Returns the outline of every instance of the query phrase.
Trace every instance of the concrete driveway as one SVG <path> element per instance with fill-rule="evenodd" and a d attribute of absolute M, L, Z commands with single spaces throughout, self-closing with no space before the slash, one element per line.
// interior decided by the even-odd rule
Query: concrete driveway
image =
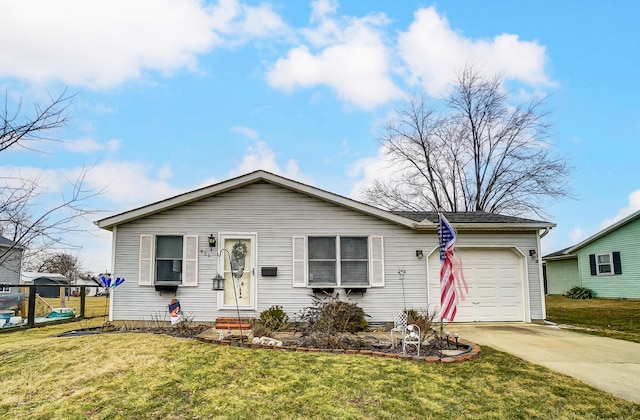
<path fill-rule="evenodd" d="M 620 398 L 640 403 L 640 344 L 619 340 L 588 335 L 548 325 L 512 323 L 490 324 L 463 324 L 450 325 L 448 329 L 451 333 L 458 332 L 461 337 L 481 345 L 485 345 L 514 355 L 525 360 L 573 377 Z"/>

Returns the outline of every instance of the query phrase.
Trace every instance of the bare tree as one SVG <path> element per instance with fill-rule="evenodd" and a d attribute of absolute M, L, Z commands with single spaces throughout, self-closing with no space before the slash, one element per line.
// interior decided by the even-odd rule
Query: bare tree
<path fill-rule="evenodd" d="M 73 247 L 78 245 L 67 243 L 65 235 L 81 230 L 78 222 L 88 215 L 97 212 L 88 206 L 89 201 L 99 193 L 84 188 L 84 180 L 89 169 L 83 168 L 76 180 L 67 180 L 68 188 L 60 192 L 60 197 L 57 202 L 49 205 L 45 204 L 44 195 L 50 192 L 46 190 L 42 174 L 34 176 L 24 176 L 18 173 L 0 177 L 0 234 L 24 249 L 26 259 L 45 250 L 57 247 Z M 58 96 L 50 96 L 47 106 L 34 105 L 32 113 L 23 113 L 20 103 L 13 112 L 9 108 L 8 95 L 5 95 L 5 109 L 0 118 L 0 153 L 15 148 L 21 148 L 36 151 L 40 143 L 54 140 L 49 134 L 56 129 L 63 127 L 67 121 L 66 112 L 73 97 L 64 91 Z M 12 254 L 13 246 L 0 250 L 0 265 Z"/>
<path fill-rule="evenodd" d="M 396 178 L 384 181 L 378 180 L 364 192 L 367 202 L 391 210 L 442 211 L 478 211 L 514 215 L 534 214 L 545 217 L 544 206 L 550 200 L 571 195 L 567 181 L 570 170 L 566 162 L 553 154 L 552 146 L 546 139 L 550 127 L 547 121 L 549 114 L 544 108 L 544 99 L 535 99 L 523 104 L 512 104 L 502 87 L 503 81 L 502 74 L 490 78 L 480 75 L 473 67 L 468 66 L 460 73 L 454 91 L 440 104 L 428 105 L 424 94 L 411 98 L 404 108 L 397 111 L 395 118 L 384 126 L 380 139 L 392 167 L 396 169 Z"/>
<path fill-rule="evenodd" d="M 69 280 L 73 283 L 79 278 L 82 269 L 78 257 L 68 253 L 62 252 L 46 255 L 39 263 L 34 271 L 45 273 L 56 273 L 64 275 Z"/>

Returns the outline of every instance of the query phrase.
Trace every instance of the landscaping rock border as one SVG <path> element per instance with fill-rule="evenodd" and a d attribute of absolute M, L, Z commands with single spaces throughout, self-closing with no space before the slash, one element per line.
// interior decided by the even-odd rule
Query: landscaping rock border
<path fill-rule="evenodd" d="M 256 344 L 241 344 L 235 341 L 229 340 L 221 340 L 199 337 L 195 338 L 200 341 L 225 346 L 231 346 L 251 349 L 274 350 L 293 352 L 321 353 L 334 354 L 359 355 L 372 357 L 431 363 L 459 363 L 475 359 L 480 357 L 482 353 L 481 347 L 474 343 L 461 339 L 458 340 L 459 344 L 467 346 L 469 350 L 462 354 L 451 356 L 419 356 L 397 353 L 391 353 L 371 350 L 339 349 L 327 349 L 287 346 L 272 346 Z M 449 345 L 455 345 L 455 341 L 450 340 Z"/>

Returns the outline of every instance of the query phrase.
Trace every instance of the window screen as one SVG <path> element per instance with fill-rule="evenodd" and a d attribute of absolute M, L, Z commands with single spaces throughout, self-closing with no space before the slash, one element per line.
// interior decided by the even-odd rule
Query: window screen
<path fill-rule="evenodd" d="M 183 236 L 156 236 L 156 281 L 161 282 L 173 282 L 180 283 L 182 279 L 183 240 Z"/>

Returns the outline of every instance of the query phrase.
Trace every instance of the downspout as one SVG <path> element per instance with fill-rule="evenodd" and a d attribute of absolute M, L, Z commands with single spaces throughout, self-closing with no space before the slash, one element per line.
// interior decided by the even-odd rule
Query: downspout
<path fill-rule="evenodd" d="M 541 302 L 542 317 L 543 323 L 546 319 L 546 306 L 544 285 L 542 256 L 540 252 L 541 248 L 540 241 L 543 237 L 547 235 L 551 229 L 550 227 L 546 227 L 542 232 L 538 231 L 537 238 L 538 260 L 537 262 L 538 264 L 540 288 Z"/>
<path fill-rule="evenodd" d="M 112 230 L 112 246 L 111 269 L 111 273 L 113 274 L 115 273 L 116 253 L 117 228 L 117 226 L 114 226 Z M 114 310 L 114 302 L 113 295 L 115 291 L 115 286 L 110 292 L 108 297 L 109 301 L 109 322 L 113 322 Z"/>

